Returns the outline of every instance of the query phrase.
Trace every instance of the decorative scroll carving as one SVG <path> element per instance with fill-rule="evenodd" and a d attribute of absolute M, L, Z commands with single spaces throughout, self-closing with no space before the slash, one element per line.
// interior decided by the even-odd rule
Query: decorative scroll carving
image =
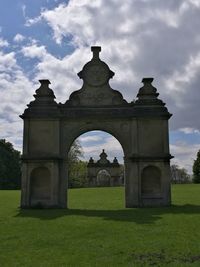
<path fill-rule="evenodd" d="M 116 90 L 112 89 L 109 84 L 109 80 L 114 76 L 114 72 L 111 71 L 106 63 L 100 60 L 99 55 L 100 50 L 101 52 L 101 47 L 92 47 L 91 49 L 93 53 L 93 58 L 87 63 L 86 63 L 81 72 L 78 73 L 79 78 L 83 80 L 83 85 L 81 89 L 72 93 L 69 100 L 67 101 L 65 105 L 74 106 L 97 106 L 118 105 L 124 105 L 128 103 L 123 99 L 122 94 Z M 76 100 L 79 99 L 79 101 Z"/>

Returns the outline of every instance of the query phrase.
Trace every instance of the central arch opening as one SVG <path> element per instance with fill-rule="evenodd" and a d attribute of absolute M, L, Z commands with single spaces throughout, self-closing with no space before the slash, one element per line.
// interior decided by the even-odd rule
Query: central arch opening
<path fill-rule="evenodd" d="M 101 187 L 102 186 L 110 186 L 111 175 L 110 174 L 106 169 L 101 169 L 97 174 L 96 181 L 97 179 L 97 186 Z"/>
<path fill-rule="evenodd" d="M 68 198 L 69 208 L 88 208 L 92 206 L 102 208 L 104 202 L 105 207 L 110 203 L 115 201 L 120 202 L 120 206 L 124 205 L 124 194 L 125 196 L 124 187 L 125 174 L 124 165 L 124 152 L 121 144 L 114 136 L 107 132 L 99 130 L 92 130 L 79 135 L 73 142 L 68 153 L 68 161 L 69 165 L 68 172 L 68 185 L 70 189 L 69 191 Z M 76 198 L 81 198 L 78 204 Z"/>

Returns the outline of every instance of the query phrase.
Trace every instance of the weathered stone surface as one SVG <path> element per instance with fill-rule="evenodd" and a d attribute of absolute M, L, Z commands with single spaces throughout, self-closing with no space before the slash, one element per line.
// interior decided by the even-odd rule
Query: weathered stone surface
<path fill-rule="evenodd" d="M 49 88 L 50 81 L 48 80 L 40 80 L 41 85 L 36 91 L 34 95 L 35 100 L 31 102 L 27 105 L 28 107 L 20 117 L 23 118 L 33 117 L 37 117 L 40 118 L 49 116 L 50 117 L 58 117 L 60 114 L 57 103 L 55 100 L 55 96 L 53 90 Z"/>
<path fill-rule="evenodd" d="M 65 105 L 70 106 L 89 106 L 93 107 L 104 106 L 118 106 L 128 104 L 123 98 L 122 94 L 116 90 L 112 89 L 109 84 L 109 80 L 114 76 L 114 72 L 111 71 L 106 63 L 100 60 L 99 55 L 100 50 L 101 52 L 101 47 L 92 47 L 93 55 L 93 59 L 84 66 L 82 71 L 78 73 L 79 78 L 83 79 L 83 85 L 81 89 L 72 93 L 69 99 Z"/>
<path fill-rule="evenodd" d="M 24 121 L 24 130 L 22 178 L 22 190 L 21 207 L 30 207 L 41 205 L 45 207 L 67 207 L 67 155 L 73 141 L 83 133 L 93 130 L 102 130 L 111 134 L 121 143 L 124 152 L 126 207 L 155 206 L 162 206 L 169 205 L 171 200 L 170 189 L 170 167 L 169 163 L 171 156 L 169 152 L 168 120 L 171 116 L 162 100 L 158 99 L 157 89 L 152 86 L 153 78 L 143 78 L 144 86 L 138 91 L 137 100 L 133 103 L 127 103 L 120 92 L 112 89 L 109 84 L 109 80 L 115 75 L 99 57 L 100 47 L 92 47 L 93 55 L 91 61 L 86 64 L 78 75 L 83 81 L 82 88 L 72 93 L 69 99 L 63 104 L 57 104 L 53 90 L 49 88 L 49 80 L 40 80 L 41 86 L 36 91 L 35 98 L 21 116 Z"/>

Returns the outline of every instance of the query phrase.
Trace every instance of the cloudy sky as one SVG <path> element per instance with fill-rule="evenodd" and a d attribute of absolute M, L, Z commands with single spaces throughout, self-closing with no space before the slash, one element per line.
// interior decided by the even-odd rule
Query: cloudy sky
<path fill-rule="evenodd" d="M 143 77 L 154 77 L 154 85 L 159 91 L 161 99 L 165 101 L 169 110 L 173 115 L 170 121 L 170 140 L 171 154 L 175 156 L 174 162 L 190 171 L 197 152 L 200 147 L 200 115 L 199 111 L 200 99 L 200 0 L 99 0 L 72 0 L 68 1 L 56 0 L 39 0 L 35 1 L 25 0 L 0 0 L 0 138 L 5 138 L 14 144 L 17 149 L 21 150 L 23 121 L 17 116 L 22 113 L 26 106 L 33 98 L 34 91 L 39 87 L 38 79 L 47 79 L 51 80 L 51 87 L 54 91 L 58 102 L 66 102 L 71 92 L 80 88 L 81 83 L 76 74 L 91 57 L 90 46 L 99 44 L 102 48 L 101 58 L 108 63 L 111 69 L 115 72 L 115 76 L 111 83 L 112 87 L 121 91 L 124 97 L 128 101 L 135 99 Z M 118 153 L 122 159 L 122 150 L 117 140 L 104 132 L 91 132 L 81 136 L 81 142 L 84 148 L 86 159 L 90 153 L 95 157 L 99 154 L 102 148 L 106 148 L 111 158 Z"/>

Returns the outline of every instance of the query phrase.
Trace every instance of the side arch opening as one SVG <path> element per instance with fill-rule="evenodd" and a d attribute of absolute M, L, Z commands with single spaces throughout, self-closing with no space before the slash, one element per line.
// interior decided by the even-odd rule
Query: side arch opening
<path fill-rule="evenodd" d="M 31 198 L 30 201 L 32 206 L 39 205 L 44 205 L 50 201 L 51 199 L 51 177 L 49 169 L 46 167 L 38 167 L 34 169 L 33 169 L 30 176 L 30 194 Z"/>
<path fill-rule="evenodd" d="M 161 193 L 161 172 L 159 168 L 155 166 L 147 166 L 142 170 L 141 179 L 141 189 L 142 197 L 148 196 L 153 197 L 159 196 Z"/>

